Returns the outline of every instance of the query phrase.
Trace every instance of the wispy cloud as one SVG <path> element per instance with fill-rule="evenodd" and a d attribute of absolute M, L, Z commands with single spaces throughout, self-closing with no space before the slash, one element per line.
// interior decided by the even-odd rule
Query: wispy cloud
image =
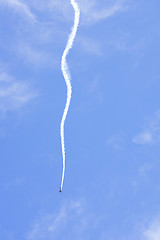
<path fill-rule="evenodd" d="M 71 5 L 69 1 L 61 0 L 62 1 L 56 0 L 38 0 L 40 1 L 34 0 L 28 0 L 27 3 L 35 9 L 36 9 L 37 13 L 46 13 L 47 11 L 47 15 L 45 19 L 52 21 L 56 19 L 56 20 L 63 21 L 67 19 L 68 20 L 72 19 L 70 13 L 74 13 L 73 12 Z"/>
<path fill-rule="evenodd" d="M 117 150 L 122 150 L 124 147 L 124 136 L 121 134 L 115 134 L 113 135 L 107 139 L 107 145 L 108 145 L 113 148 Z"/>
<path fill-rule="evenodd" d="M 145 231 L 144 229 L 143 236 L 144 238 L 142 239 L 147 240 L 159 240 L 160 238 L 160 219 L 155 219 Z"/>
<path fill-rule="evenodd" d="M 21 64 L 26 64 L 33 68 L 34 67 L 43 67 L 52 68 L 57 66 L 57 62 L 59 61 L 58 51 L 59 46 L 61 47 L 58 40 L 63 38 L 64 32 L 60 30 L 58 25 L 53 21 L 48 22 L 48 19 L 43 21 L 41 18 L 38 20 L 39 13 L 28 1 L 12 0 L 0 0 L 1 11 L 6 10 L 6 8 L 10 8 L 15 13 L 13 19 L 11 15 L 11 11 L 4 11 L 5 17 L 3 23 L 4 28 L 1 28 L 1 33 L 0 48 L 7 53 L 5 57 L 2 53 L 1 59 L 3 62 L 3 56 L 6 62 L 6 56 L 9 55 L 9 56 L 14 55 L 14 63 L 21 61 Z M 45 9 L 43 9 L 42 16 L 48 16 L 48 12 L 45 12 Z M 8 58 L 7 64 L 11 62 L 11 58 Z M 50 47 L 53 47 L 51 52 Z M 39 1 L 37 5 L 40 5 Z"/>
<path fill-rule="evenodd" d="M 13 53 L 15 57 L 15 61 L 21 59 L 25 64 L 28 63 L 35 67 L 56 67 L 59 60 L 58 51 L 57 49 L 61 47 L 60 41 L 66 36 L 67 38 L 68 30 L 63 30 L 63 25 L 59 24 L 59 20 L 61 22 L 73 21 L 74 13 L 69 1 L 61 0 L 38 0 L 0 0 L 0 5 L 12 8 L 18 16 L 20 16 L 26 20 L 22 25 L 13 21 L 13 26 L 9 26 L 7 34 L 14 28 L 14 33 L 11 40 L 6 35 L 5 30 L 2 34 L 0 46 L 11 54 Z M 85 23 L 87 26 L 96 22 L 107 18 L 125 9 L 125 0 L 116 0 L 112 1 L 108 0 L 100 4 L 98 0 L 79 0 L 79 4 L 81 9 L 81 24 Z M 103 55 L 101 44 L 86 36 L 81 37 L 77 38 L 77 42 L 83 51 L 98 55 Z M 6 12 L 6 19 L 9 17 Z M 7 38 L 7 42 L 3 41 Z M 50 51 L 50 47 L 52 47 L 52 51 Z"/>
<path fill-rule="evenodd" d="M 83 50 L 85 52 L 96 55 L 100 55 L 99 56 L 103 55 L 103 52 L 101 44 L 97 41 L 85 36 L 78 36 L 76 43 L 79 47 L 78 49 Z"/>
<path fill-rule="evenodd" d="M 29 84 L 26 82 L 18 81 L 13 78 L 15 77 L 13 77 L 8 74 L 4 72 L 0 73 L 0 111 L 4 113 L 5 112 L 9 110 L 14 110 L 19 108 L 23 106 L 29 102 L 33 99 L 38 96 L 38 93 L 30 89 Z"/>
<path fill-rule="evenodd" d="M 86 205 L 85 201 L 81 199 L 82 200 L 74 200 L 66 201 L 57 212 L 56 214 L 54 213 L 50 213 L 36 220 L 33 224 L 30 231 L 28 233 L 25 238 L 27 240 L 44 240 L 63 239 L 68 240 L 72 239 L 81 240 L 81 239 L 86 240 L 88 239 L 88 232 L 93 232 L 100 224 L 102 220 L 102 216 L 95 216 L 91 213 L 87 211 Z"/>
<path fill-rule="evenodd" d="M 106 2 L 95 0 L 91 0 L 93 1 L 87 0 L 80 0 L 76 2 L 78 2 L 81 10 L 81 15 L 82 15 L 81 19 L 81 23 L 82 23 L 86 25 L 95 23 L 98 21 L 106 19 L 126 9 L 126 0 L 113 0 L 115 1 L 108 0 L 104 1 Z M 48 11 L 49 16 L 51 16 L 51 12 L 52 14 L 52 18 L 56 18 L 62 21 L 64 20 L 64 18 L 70 20 L 72 16 L 73 11 L 70 5 L 69 1 L 61 0 L 62 1 L 57 0 L 51 1 L 53 0 L 39 0 L 38 2 L 35 0 L 31 0 L 33 1 L 29 1 L 31 5 L 35 7 L 37 10 L 42 11 Z M 55 14 L 53 14 L 54 11 Z M 63 18 L 62 17 L 63 14 Z"/>
<path fill-rule="evenodd" d="M 63 205 L 59 211 L 55 214 L 48 214 L 38 220 L 36 220 L 30 232 L 27 234 L 26 239 L 29 240 L 40 240 L 38 239 L 50 240 L 54 239 L 58 236 L 60 240 L 61 238 L 61 234 L 63 237 L 65 232 L 66 234 L 65 236 L 67 240 L 71 235 L 73 232 L 76 240 L 77 235 L 80 234 L 85 231 L 88 225 L 87 221 L 88 217 L 85 216 L 84 211 L 84 205 L 83 201 L 79 200 L 77 201 L 70 201 Z M 68 231 L 68 226 L 70 226 L 72 225 L 69 232 Z"/>
<path fill-rule="evenodd" d="M 22 14 L 22 15 L 26 14 L 24 15 L 27 16 L 30 20 L 35 21 L 35 19 L 36 19 L 34 14 L 33 14 L 29 8 L 24 2 L 23 0 L 23 2 L 18 0 L 0 0 L 0 5 L 5 5 L 12 8 L 16 11 Z"/>
<path fill-rule="evenodd" d="M 35 47 L 34 44 L 30 43 L 26 43 L 25 41 L 23 42 L 19 42 L 16 49 L 15 50 L 16 55 L 26 64 L 30 64 L 35 67 L 37 68 L 40 67 L 51 67 L 55 66 L 54 67 L 58 65 L 58 60 L 54 59 L 53 56 L 51 56 L 49 52 L 42 48 L 41 50 L 40 47 Z"/>
<path fill-rule="evenodd" d="M 160 141 L 160 112 L 157 112 L 152 119 L 148 125 L 143 131 L 138 134 L 133 138 L 133 142 L 137 144 L 152 144 Z"/>
<path fill-rule="evenodd" d="M 115 1 L 111 1 L 109 0 L 104 3 L 96 0 L 91 1 L 89 0 L 79 0 L 81 10 L 82 14 L 82 19 L 84 23 L 92 24 L 98 21 L 106 19 L 118 13 L 119 12 L 124 11 L 126 8 L 125 1 L 123 0 Z"/>
<path fill-rule="evenodd" d="M 47 239 L 49 240 L 50 239 L 54 236 L 54 233 L 58 230 L 56 229 L 60 229 L 62 224 L 64 224 L 65 221 L 67 217 L 66 207 L 62 207 L 60 211 L 57 215 L 57 216 L 53 214 L 49 214 L 44 217 L 36 222 L 33 227 L 33 228 L 27 235 L 26 239 L 29 240 Z"/>

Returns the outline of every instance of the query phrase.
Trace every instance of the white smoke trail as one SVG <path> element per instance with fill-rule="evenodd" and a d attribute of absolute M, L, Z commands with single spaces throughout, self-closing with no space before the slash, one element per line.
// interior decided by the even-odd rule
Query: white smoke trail
<path fill-rule="evenodd" d="M 69 72 L 67 63 L 66 58 L 70 49 L 72 48 L 73 42 L 77 32 L 78 24 L 79 26 L 80 11 L 78 5 L 75 0 L 71 0 L 71 4 L 73 7 L 75 12 L 74 23 L 71 33 L 69 36 L 67 44 L 62 56 L 61 64 L 61 68 L 67 87 L 67 98 L 65 107 L 63 115 L 61 122 L 60 133 L 61 131 L 61 142 L 62 148 L 63 166 L 62 177 L 60 190 L 62 190 L 63 186 L 65 170 L 65 154 L 64 135 L 64 125 L 68 111 L 70 103 L 72 91 L 71 81 L 71 77 Z"/>

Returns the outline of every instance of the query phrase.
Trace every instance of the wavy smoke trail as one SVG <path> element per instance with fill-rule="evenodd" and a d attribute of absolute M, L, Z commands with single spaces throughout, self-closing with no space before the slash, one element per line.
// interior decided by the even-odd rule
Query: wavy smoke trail
<path fill-rule="evenodd" d="M 71 77 L 69 71 L 67 63 L 66 58 L 70 49 L 72 48 L 73 42 L 75 38 L 77 32 L 78 24 L 79 26 L 80 11 L 78 5 L 75 0 L 71 0 L 71 4 L 73 7 L 75 12 L 74 23 L 71 33 L 69 36 L 67 44 L 62 56 L 61 64 L 61 68 L 67 87 L 67 98 L 65 107 L 63 115 L 61 122 L 60 133 L 61 131 L 61 140 L 62 150 L 63 164 L 63 168 L 61 184 L 60 191 L 62 191 L 64 179 L 65 169 L 65 154 L 64 135 L 64 125 L 68 111 L 70 103 L 72 91 L 71 81 Z"/>

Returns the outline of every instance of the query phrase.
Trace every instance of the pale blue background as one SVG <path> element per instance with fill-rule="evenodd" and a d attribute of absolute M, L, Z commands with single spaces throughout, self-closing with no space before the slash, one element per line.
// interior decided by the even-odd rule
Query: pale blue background
<path fill-rule="evenodd" d="M 61 57 L 73 22 L 74 13 L 69 0 L 0 0 L 0 150 L 1 167 L 0 172 L 0 239 L 5 240 L 132 240 L 160 240 L 160 81 L 160 2 L 156 0 L 149 1 L 143 0 L 136 1 L 132 0 L 79 0 L 81 12 L 80 24 L 73 48 L 70 52 L 67 59 L 72 79 L 73 94 L 69 111 L 65 125 L 66 169 L 63 193 L 59 193 L 62 169 L 62 162 L 60 138 L 60 123 L 66 99 L 66 86 L 60 68 Z"/>

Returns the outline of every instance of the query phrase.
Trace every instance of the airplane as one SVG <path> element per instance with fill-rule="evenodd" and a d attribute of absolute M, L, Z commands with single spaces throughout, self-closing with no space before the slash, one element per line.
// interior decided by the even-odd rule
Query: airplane
<path fill-rule="evenodd" d="M 61 186 L 59 191 L 61 194 L 62 190 L 62 189 Z"/>

